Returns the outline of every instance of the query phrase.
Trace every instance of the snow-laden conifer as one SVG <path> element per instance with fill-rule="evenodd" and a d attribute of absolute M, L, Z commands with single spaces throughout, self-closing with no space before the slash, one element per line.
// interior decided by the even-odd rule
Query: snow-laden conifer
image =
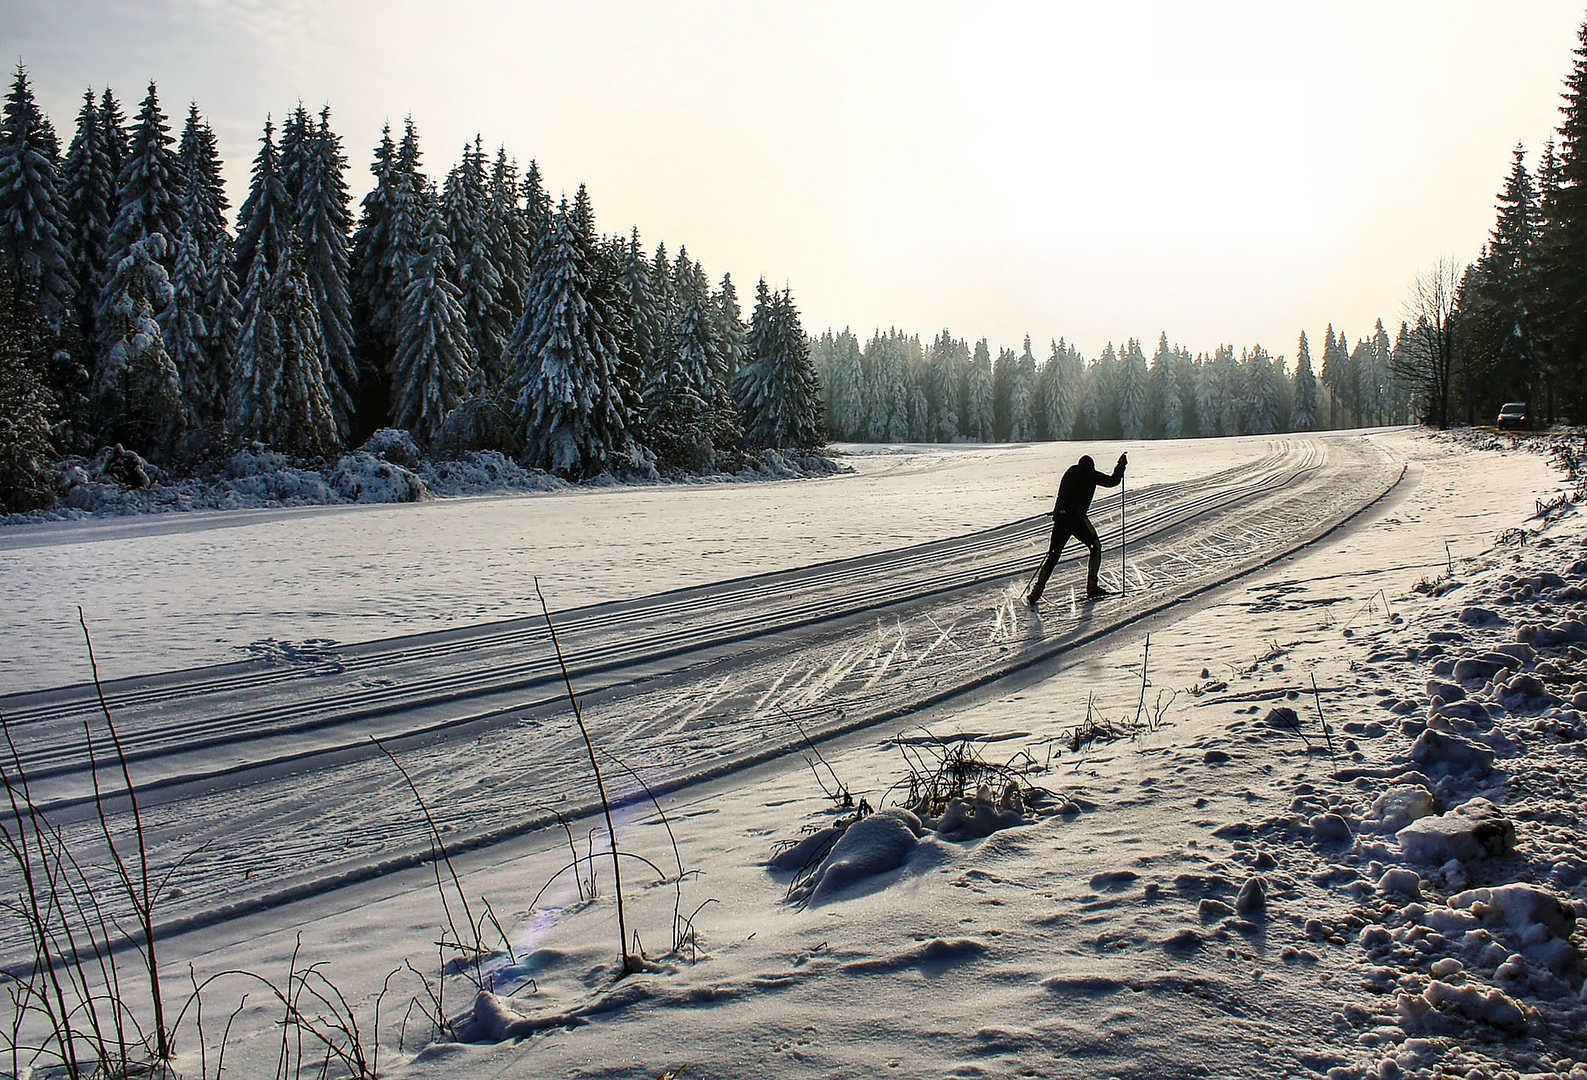
<path fill-rule="evenodd" d="M 972 442 L 989 442 L 993 440 L 994 402 L 994 389 L 991 358 L 987 340 L 983 337 L 975 346 L 966 378 L 965 435 Z"/>
<path fill-rule="evenodd" d="M 442 193 L 440 212 L 452 261 L 451 277 L 455 284 L 470 340 L 470 353 L 476 358 L 473 364 L 495 374 L 500 372 L 507 341 L 516 320 L 503 301 L 505 270 L 498 262 L 503 246 L 492 234 L 491 198 L 482 146 L 478 138 L 472 145 L 465 145 L 462 160 L 448 173 Z M 500 383 L 498 373 L 491 381 Z"/>
<path fill-rule="evenodd" d="M 33 97 L 25 68 L 19 64 L 0 117 L 0 257 L 18 281 L 35 292 L 43 319 L 53 328 L 59 328 L 69 313 L 73 298 L 72 278 L 67 264 L 66 219 L 55 161 L 55 139 Z"/>
<path fill-rule="evenodd" d="M 302 129 L 292 169 L 287 170 L 287 155 L 283 144 L 283 186 L 293 207 L 294 234 L 306 282 L 317 315 L 328 365 L 326 383 L 339 435 L 345 439 L 351 431 L 358 378 L 350 298 L 349 199 L 345 177 L 347 165 L 340 138 L 331 128 L 329 108 L 322 109 L 316 120 L 301 115 L 301 106 L 293 122 Z"/>
<path fill-rule="evenodd" d="M 73 285 L 73 311 L 79 329 L 88 341 L 98 340 L 94 326 L 94 312 L 108 267 L 109 232 L 116 212 L 117 180 L 111 161 L 111 147 L 93 91 L 88 89 L 77 118 L 76 130 L 63 163 L 62 175 L 68 235 L 68 263 Z"/>
<path fill-rule="evenodd" d="M 721 379 L 723 388 L 730 387 L 733 378 L 748 356 L 747 329 L 744 324 L 735 286 L 729 273 L 724 274 L 715 296 L 716 313 L 722 345 L 722 365 Z"/>
<path fill-rule="evenodd" d="M 100 101 L 100 128 L 105 138 L 108 162 L 115 184 L 119 186 L 120 172 L 130 151 L 130 133 L 126 116 L 112 90 L 107 86 L 102 93 Z M 111 221 L 115 219 L 115 211 L 113 207 Z"/>
<path fill-rule="evenodd" d="M 55 496 L 51 467 L 50 401 L 42 368 L 52 335 L 25 287 L 18 285 L 10 273 L 0 269 L 0 513 L 23 512 L 48 505 Z"/>
<path fill-rule="evenodd" d="M 630 411 L 618 379 L 617 343 L 598 306 L 590 302 L 595 283 L 587 249 L 565 200 L 551 219 L 531 272 L 528 304 L 509 348 L 513 374 L 510 388 L 514 395 L 523 457 L 529 463 L 566 476 L 584 479 L 616 467 L 637 466 L 639 457 L 629 429 Z"/>
<path fill-rule="evenodd" d="M 416 129 L 410 118 L 400 144 L 394 144 L 388 126 L 383 132 L 370 168 L 376 183 L 362 201 L 359 225 L 353 241 L 351 289 L 356 340 L 360 342 L 360 378 L 370 384 L 373 411 L 386 412 L 397 394 L 390 388 L 396 347 L 396 326 L 423 224 L 427 217 L 427 182 L 419 168 L 421 157 Z"/>
<path fill-rule="evenodd" d="M 789 290 L 769 294 L 763 278 L 759 284 L 748 343 L 750 358 L 734 378 L 733 393 L 739 408 L 746 444 L 752 448 L 812 448 L 821 445 L 820 386 L 809 360 L 808 346 Z"/>
<path fill-rule="evenodd" d="M 162 257 L 168 270 L 175 257 L 174 239 L 180 226 L 180 174 L 166 115 L 161 112 L 155 84 L 151 81 L 131 133 L 125 157 L 118 176 L 117 213 L 111 228 L 108 246 L 111 261 L 118 266 L 133 244 L 150 236 L 159 235 L 165 238 Z"/>
<path fill-rule="evenodd" d="M 394 411 L 395 424 L 409 431 L 421 445 L 430 445 L 449 414 L 464 398 L 475 364 L 475 354 L 459 289 L 453 280 L 454 268 L 446 228 L 440 213 L 432 213 L 421 236 L 420 254 L 416 259 L 399 321 L 396 361 L 398 396 Z"/>
<path fill-rule="evenodd" d="M 96 371 L 94 383 L 95 408 L 104 426 L 105 440 L 118 442 L 153 460 L 168 458 L 183 431 L 184 421 L 179 371 L 167 351 L 158 318 L 171 304 L 173 292 L 162 262 L 168 238 L 157 233 L 133 243 L 107 280 L 98 318 L 108 346 Z"/>
<path fill-rule="evenodd" d="M 1154 437 L 1177 438 L 1181 437 L 1183 417 L 1177 351 L 1170 348 L 1165 332 L 1160 335 L 1158 347 L 1152 359 L 1148 377 L 1148 432 Z"/>
<path fill-rule="evenodd" d="M 274 136 L 274 124 L 267 119 L 253 167 L 249 192 L 239 211 L 235 247 L 236 274 L 246 290 L 257 295 L 256 282 L 271 282 L 282 272 L 293 243 L 294 209 L 283 182 Z"/>
<path fill-rule="evenodd" d="M 1028 334 L 1024 337 L 1022 351 L 1015 360 L 1010 387 L 1009 414 L 1010 428 L 1009 435 L 1010 441 L 1021 442 L 1030 441 L 1036 437 L 1036 413 L 1035 406 L 1037 386 L 1037 364 L 1031 346 L 1031 339 Z"/>
<path fill-rule="evenodd" d="M 1316 426 L 1317 414 L 1317 386 L 1306 333 L 1302 332 L 1299 338 L 1296 365 L 1293 376 L 1292 403 L 1289 421 L 1289 431 L 1310 431 Z"/>
<path fill-rule="evenodd" d="M 168 345 L 181 375 L 189 426 L 212 430 L 224 424 L 231 369 L 239 328 L 240 308 L 232 242 L 227 222 L 228 202 L 220 173 L 221 165 L 213 132 L 193 105 L 189 111 L 178 149 L 181 183 L 181 219 L 172 274 L 174 310 L 166 323 Z"/>
<path fill-rule="evenodd" d="M 1126 439 L 1138 439 L 1143 435 L 1146 416 L 1148 371 L 1145 357 L 1139 341 L 1133 338 L 1128 341 L 1121 363 L 1119 391 L 1119 428 L 1121 436 Z"/>
<path fill-rule="evenodd" d="M 1283 405 L 1283 379 L 1279 366 L 1261 345 L 1257 345 L 1242 354 L 1240 368 L 1243 385 L 1244 412 L 1241 426 L 1244 433 L 1257 434 L 1272 434 L 1281 430 L 1286 415 Z"/>

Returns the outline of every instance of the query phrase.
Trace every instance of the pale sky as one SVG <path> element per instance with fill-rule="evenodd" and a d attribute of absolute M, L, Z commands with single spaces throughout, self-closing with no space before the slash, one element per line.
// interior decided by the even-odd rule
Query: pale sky
<path fill-rule="evenodd" d="M 266 113 L 330 104 L 361 197 L 381 124 L 415 118 L 430 173 L 439 179 L 476 132 L 525 163 L 535 157 L 554 195 L 588 182 L 600 228 L 687 247 L 715 280 L 729 270 L 746 298 L 759 275 L 792 288 L 807 330 L 901 326 L 928 338 L 942 327 L 1001 346 L 1065 336 L 1094 358 L 1108 340 L 1169 338 L 1202 352 L 1226 341 L 1293 357 L 1301 329 L 1318 343 L 1328 322 L 1360 339 L 1378 317 L 1396 325 L 1411 278 L 1443 255 L 1471 261 L 1486 238 L 1517 140 L 1534 156 L 1557 125 L 1560 94 L 1587 6 L 1580 0 L 1102 0 L 1025 3 L 697 0 L 598 2 L 591 0 L 0 0 L 0 43 L 28 65 L 37 97 L 68 140 L 84 86 L 111 86 L 131 115 L 152 76 L 175 124 L 195 100 L 217 130 L 236 206 Z"/>

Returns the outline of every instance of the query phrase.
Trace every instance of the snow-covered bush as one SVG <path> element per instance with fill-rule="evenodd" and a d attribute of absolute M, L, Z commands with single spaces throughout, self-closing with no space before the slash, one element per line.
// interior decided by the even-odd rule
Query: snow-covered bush
<path fill-rule="evenodd" d="M 361 450 L 342 457 L 327 477 L 329 485 L 341 497 L 350 501 L 365 503 L 390 503 L 413 502 L 432 497 L 423 479 L 405 467 L 379 458 L 372 454 Z"/>

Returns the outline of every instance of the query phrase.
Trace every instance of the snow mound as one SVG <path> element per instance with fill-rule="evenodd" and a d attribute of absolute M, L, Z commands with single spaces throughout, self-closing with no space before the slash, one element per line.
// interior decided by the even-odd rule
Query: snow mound
<path fill-rule="evenodd" d="M 416 502 L 433 497 L 423 479 L 402 465 L 382 459 L 367 451 L 361 450 L 342 457 L 327 478 L 332 489 L 343 498 L 351 502 L 366 503 L 397 503 Z"/>
<path fill-rule="evenodd" d="M 802 902 L 818 903 L 830 899 L 856 883 L 897 869 L 904 864 L 917 846 L 921 830 L 920 820 L 907 810 L 888 808 L 860 819 L 844 829 L 818 867 L 791 895 Z"/>

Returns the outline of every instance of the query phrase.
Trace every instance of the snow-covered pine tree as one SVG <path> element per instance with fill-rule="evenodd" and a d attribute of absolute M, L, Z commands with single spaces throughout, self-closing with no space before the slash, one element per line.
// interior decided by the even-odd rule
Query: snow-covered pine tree
<path fill-rule="evenodd" d="M 180 226 L 180 174 L 166 115 L 161 113 L 155 84 L 151 81 L 139 112 L 118 177 L 117 214 L 111 227 L 108 246 L 111 261 L 118 266 L 133 244 L 153 235 L 165 237 L 162 259 L 168 271 L 175 257 L 174 240 Z"/>
<path fill-rule="evenodd" d="M 100 128 L 106 140 L 108 164 L 117 186 L 121 170 L 130 151 L 130 133 L 127 118 L 112 90 L 107 86 L 102 93 L 100 101 Z M 114 222 L 114 208 L 110 219 Z"/>
<path fill-rule="evenodd" d="M 1273 359 L 1261 345 L 1255 345 L 1248 351 L 1243 351 L 1240 366 L 1243 385 L 1244 414 L 1241 423 L 1243 432 L 1254 434 L 1273 434 L 1281 430 L 1286 415 L 1282 400 L 1282 377 Z"/>
<path fill-rule="evenodd" d="M 548 232 L 553 212 L 552 200 L 543 183 L 536 159 L 531 159 L 521 184 L 522 213 L 532 260 Z"/>
<path fill-rule="evenodd" d="M 1161 332 L 1157 349 L 1152 359 L 1148 377 L 1148 433 L 1153 437 L 1176 439 L 1183 435 L 1183 411 L 1180 393 L 1180 381 L 1177 369 L 1178 353 L 1169 346 L 1166 332 Z"/>
<path fill-rule="evenodd" d="M 1031 338 L 1027 333 L 1023 340 L 1023 350 L 1016 360 L 1010 391 L 1009 407 L 1010 415 L 1010 441 L 1019 442 L 1030 441 L 1036 437 L 1035 397 L 1036 393 L 1037 365 L 1032 351 Z"/>
<path fill-rule="evenodd" d="M 240 437 L 256 439 L 286 453 L 315 458 L 333 452 L 339 443 L 327 380 L 328 363 L 317 304 L 293 232 L 295 212 L 281 175 L 275 146 L 273 124 L 267 121 L 253 168 L 251 189 L 238 214 L 237 274 L 243 283 L 241 324 L 233 374 L 229 422 Z"/>
<path fill-rule="evenodd" d="M 720 338 L 722 343 L 722 370 L 720 374 L 721 390 L 730 391 L 732 379 L 748 357 L 747 330 L 744 324 L 735 286 L 729 272 L 724 274 L 714 298 Z M 720 395 L 730 404 L 730 392 Z"/>
<path fill-rule="evenodd" d="M 57 331 L 70 314 L 74 286 L 67 262 L 65 203 L 54 158 L 58 151 L 56 141 L 34 99 L 25 68 L 19 62 L 0 117 L 0 255 L 17 281 L 33 291 L 46 324 Z"/>
<path fill-rule="evenodd" d="M 190 107 L 178 148 L 181 220 L 172 277 L 175 310 L 166 323 L 168 345 L 181 377 L 189 428 L 213 433 L 225 425 L 231 367 L 239 329 L 240 311 L 232 241 L 227 222 L 228 201 L 225 193 L 215 136 L 194 105 Z"/>
<path fill-rule="evenodd" d="M 965 435 L 971 442 L 990 442 L 994 440 L 995 389 L 992 368 L 992 361 L 987 339 L 983 338 L 976 343 L 966 378 L 966 392 Z"/>
<path fill-rule="evenodd" d="M 475 363 L 475 353 L 459 288 L 453 281 L 454 272 L 447 227 L 440 212 L 432 213 L 421 236 L 420 254 L 415 263 L 398 326 L 397 373 L 396 384 L 400 393 L 393 416 L 398 426 L 408 430 L 421 446 L 429 446 L 452 410 L 463 400 Z"/>
<path fill-rule="evenodd" d="M 994 394 L 993 419 L 993 433 L 995 441 L 1004 442 L 1008 441 L 1013 422 L 1012 413 L 1012 399 L 1016 377 L 1017 359 L 1013 351 L 1001 346 L 992 366 Z"/>
<path fill-rule="evenodd" d="M 1342 427 L 1347 423 L 1350 404 L 1348 393 L 1349 387 L 1349 356 L 1347 340 L 1343 333 L 1336 335 L 1330 322 L 1326 332 L 1320 381 L 1326 393 L 1326 405 L 1327 427 L 1332 430 Z"/>
<path fill-rule="evenodd" d="M 63 163 L 62 176 L 68 232 L 68 265 L 73 281 L 73 312 L 79 329 L 86 340 L 96 341 L 93 315 L 108 267 L 109 232 L 117 210 L 117 179 L 111 165 L 111 149 L 92 90 L 88 89 L 78 115 L 76 131 Z"/>
<path fill-rule="evenodd" d="M 328 363 L 325 380 L 339 437 L 345 441 L 352 433 L 359 374 L 356 358 L 350 293 L 349 196 L 345 178 L 347 163 L 340 137 L 330 127 L 330 108 L 324 107 L 316 120 L 300 115 L 295 122 L 302 128 L 295 166 L 288 171 L 285 145 L 282 150 L 283 184 L 293 208 L 293 230 L 307 287 L 318 317 L 323 344 Z"/>
<path fill-rule="evenodd" d="M 331 395 L 328 386 L 329 362 L 322 336 L 318 307 L 299 251 L 291 251 L 284 272 L 279 276 L 272 304 L 279 341 L 280 373 L 275 388 L 274 412 L 264 440 L 276 449 L 305 458 L 322 458 L 334 454 L 340 447 Z"/>
<path fill-rule="evenodd" d="M 168 460 L 183 432 L 184 418 L 179 372 L 167 351 L 157 317 L 172 304 L 172 288 L 162 263 L 167 237 L 156 233 L 133 243 L 106 283 L 98 319 L 108 345 L 96 372 L 94 387 L 96 411 L 101 420 L 105 440 L 120 443 L 153 460 Z"/>
<path fill-rule="evenodd" d="M 395 396 L 392 383 L 398 319 L 423 223 L 429 214 L 426 204 L 428 185 L 420 169 L 421 156 L 416 128 L 409 118 L 400 144 L 393 144 L 389 127 L 385 128 L 370 168 L 376 183 L 362 201 L 359 226 L 354 236 L 350 284 L 354 334 L 359 349 L 359 429 L 372 429 L 387 423 Z"/>
<path fill-rule="evenodd" d="M 239 210 L 235 246 L 236 276 L 244 285 L 246 294 L 253 300 L 262 296 L 260 283 L 270 283 L 283 272 L 294 241 L 293 230 L 295 210 L 282 178 L 275 140 L 273 122 L 267 119 L 253 166 L 249 193 Z"/>
<path fill-rule="evenodd" d="M 859 341 L 849 328 L 833 336 L 829 349 L 829 370 L 819 373 L 827 405 L 826 412 L 829 431 L 834 438 L 849 441 L 858 441 L 862 438 L 863 414 L 862 402 L 863 392 L 862 350 Z"/>
<path fill-rule="evenodd" d="M 0 266 L 0 513 L 19 513 L 47 506 L 56 495 L 51 471 L 50 404 L 44 370 L 54 334 L 49 331 L 27 289 L 17 284 L 10 272 Z"/>
<path fill-rule="evenodd" d="M 1377 318 L 1372 341 L 1373 358 L 1372 379 L 1372 395 L 1373 423 L 1378 424 L 1391 423 L 1392 399 L 1391 375 L 1392 345 L 1381 318 Z M 1532 362 L 1531 374 L 1537 376 L 1536 359 L 1534 355 Z"/>
<path fill-rule="evenodd" d="M 618 344 L 599 307 L 590 302 L 595 283 L 587 249 L 565 200 L 551 219 L 531 272 L 528 303 L 508 350 L 513 372 L 510 387 L 515 397 L 525 462 L 578 480 L 615 468 L 639 466 L 642 462 L 629 428 L 631 416 L 618 375 Z"/>
<path fill-rule="evenodd" d="M 492 389 L 500 387 L 507 377 L 505 357 L 506 344 L 523 312 L 525 304 L 525 291 L 533 255 L 529 224 L 520 206 L 516 165 L 508 159 L 504 148 L 499 148 L 491 171 L 485 215 L 485 229 L 493 263 L 499 274 L 497 308 L 501 321 L 497 328 L 501 346 L 492 353 L 490 346 L 480 353 L 479 368 L 486 385 Z"/>
<path fill-rule="evenodd" d="M 821 445 L 820 385 L 810 361 L 808 346 L 789 289 L 769 294 L 763 278 L 758 285 L 749 339 L 750 358 L 734 377 L 733 392 L 743 424 L 745 442 L 752 448 L 810 449 Z"/>
<path fill-rule="evenodd" d="M 442 219 L 455 264 L 453 273 L 477 365 L 499 374 L 506 343 L 516 321 L 516 312 L 510 314 L 503 300 L 506 271 L 497 261 L 501 246 L 492 234 L 491 196 L 481 140 L 477 136 L 473 145 L 465 145 L 461 161 L 449 173 L 443 189 L 441 204 Z"/>
<path fill-rule="evenodd" d="M 681 248 L 673 266 L 674 317 L 670 328 L 670 346 L 655 353 L 642 396 L 647 439 L 662 465 L 696 472 L 714 468 L 718 437 L 715 429 L 723 361 L 719 322 L 703 270 Z"/>
<path fill-rule="evenodd" d="M 928 439 L 938 442 L 951 442 L 960 434 L 961 388 L 965 369 L 969 362 L 969 349 L 967 343 L 952 336 L 945 327 L 934 339 L 926 355 L 925 391 L 928 413 Z"/>
<path fill-rule="evenodd" d="M 1317 426 L 1317 385 L 1314 373 L 1306 334 L 1302 332 L 1299 339 L 1296 365 L 1293 377 L 1292 406 L 1289 421 L 1289 431 L 1311 431 Z"/>
<path fill-rule="evenodd" d="M 1146 416 L 1148 369 L 1142 348 L 1138 340 L 1130 338 L 1121 361 L 1119 397 L 1119 427 L 1121 436 L 1125 439 L 1140 439 L 1144 433 Z"/>

